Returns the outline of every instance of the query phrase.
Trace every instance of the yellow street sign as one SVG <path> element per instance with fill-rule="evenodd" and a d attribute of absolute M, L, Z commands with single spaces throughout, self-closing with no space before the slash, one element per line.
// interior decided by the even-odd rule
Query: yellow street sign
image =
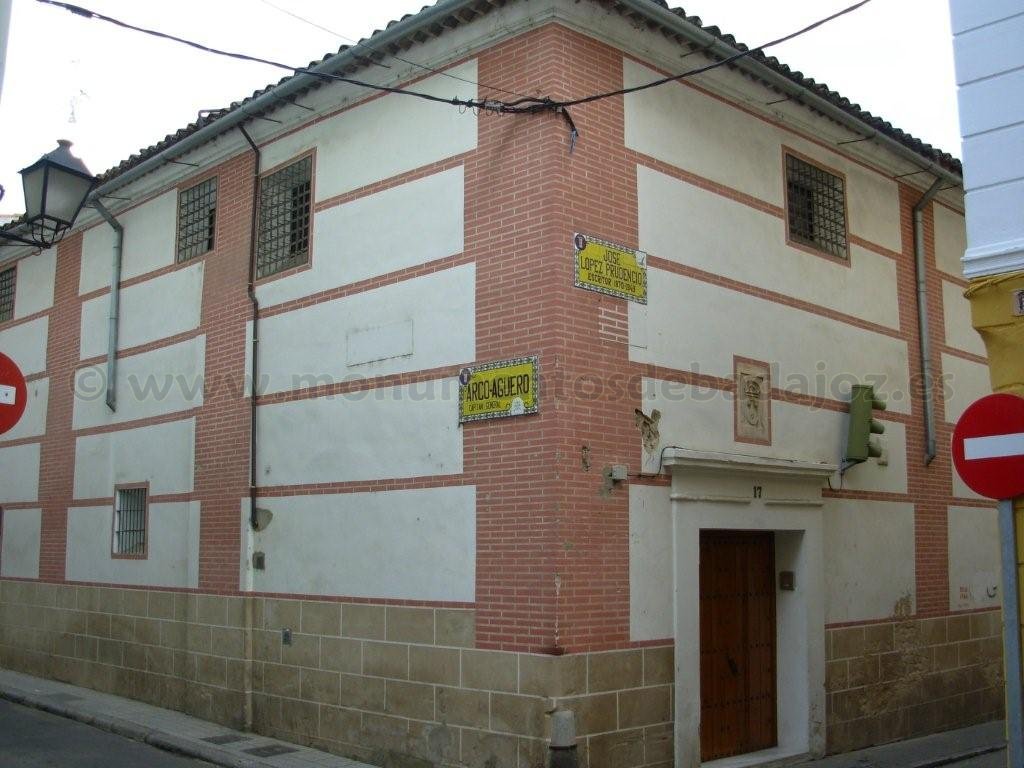
<path fill-rule="evenodd" d="M 538 357 L 534 356 L 486 364 L 462 369 L 459 376 L 459 424 L 471 421 L 536 413 L 539 405 Z"/>
<path fill-rule="evenodd" d="M 647 303 L 646 253 L 578 233 L 573 237 L 575 257 L 575 286 L 623 298 L 643 304 Z"/>

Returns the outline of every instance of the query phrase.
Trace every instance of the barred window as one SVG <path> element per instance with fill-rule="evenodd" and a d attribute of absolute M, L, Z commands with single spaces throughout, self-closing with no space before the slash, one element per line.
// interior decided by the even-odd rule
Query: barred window
<path fill-rule="evenodd" d="M 201 255 L 213 249 L 214 245 L 217 192 L 217 177 L 206 180 L 180 193 L 178 209 L 178 235 L 177 262 L 183 262 Z"/>
<path fill-rule="evenodd" d="M 257 279 L 306 263 L 309 257 L 312 158 L 308 156 L 263 178 L 260 187 L 259 213 L 256 266 Z"/>
<path fill-rule="evenodd" d="M 15 285 L 16 271 L 16 267 L 11 267 L 0 272 L 0 322 L 11 319 L 14 313 Z"/>
<path fill-rule="evenodd" d="M 811 247 L 833 256 L 844 259 L 848 257 L 845 192 L 844 180 L 840 177 L 791 155 L 786 154 L 787 214 L 789 236 L 791 240 Z"/>
<path fill-rule="evenodd" d="M 114 525 L 113 554 L 123 556 L 146 556 L 147 512 L 147 488 L 143 487 L 117 488 Z"/>

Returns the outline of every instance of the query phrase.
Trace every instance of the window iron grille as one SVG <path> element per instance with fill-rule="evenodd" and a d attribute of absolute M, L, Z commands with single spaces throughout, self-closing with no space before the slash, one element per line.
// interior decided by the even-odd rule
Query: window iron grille
<path fill-rule="evenodd" d="M 146 551 L 146 516 L 147 488 L 126 488 L 117 490 L 117 505 L 116 509 L 114 550 L 117 555 L 144 555 Z"/>
<path fill-rule="evenodd" d="M 0 272 L 0 322 L 12 319 L 14 312 L 15 288 L 16 267 L 12 267 Z"/>
<path fill-rule="evenodd" d="M 179 197 L 178 216 L 178 239 L 177 262 L 184 262 L 201 255 L 213 249 L 214 243 L 217 195 L 217 178 L 213 177 L 182 192 Z"/>
<path fill-rule="evenodd" d="M 844 182 L 842 178 L 791 155 L 786 155 L 787 215 L 790 239 L 845 260 L 848 256 L 845 193 Z"/>
<path fill-rule="evenodd" d="M 257 279 L 307 263 L 309 254 L 312 157 L 306 157 L 261 179 L 257 247 Z"/>

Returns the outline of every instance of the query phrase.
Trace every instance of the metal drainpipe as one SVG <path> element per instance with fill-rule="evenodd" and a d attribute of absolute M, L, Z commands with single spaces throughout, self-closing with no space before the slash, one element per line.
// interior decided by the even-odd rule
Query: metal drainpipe
<path fill-rule="evenodd" d="M 914 250 L 917 291 L 919 345 L 924 391 L 925 421 L 925 432 L 926 442 L 924 462 L 927 467 L 936 456 L 936 447 L 932 373 L 929 330 L 923 218 L 923 210 L 932 201 L 944 179 L 937 178 L 912 209 L 913 215 Z"/>
<path fill-rule="evenodd" d="M 252 148 L 255 158 L 251 222 L 248 286 L 248 294 L 252 307 L 251 373 L 250 422 L 251 437 L 250 442 L 250 524 L 253 530 L 258 528 L 256 501 L 257 450 L 257 417 L 258 357 L 259 344 L 258 321 L 259 305 L 255 290 L 256 265 L 257 214 L 258 210 L 261 163 L 261 152 L 242 124 L 237 127 Z"/>
<path fill-rule="evenodd" d="M 256 485 L 257 411 L 258 339 L 258 318 L 259 306 L 255 291 L 255 272 L 257 221 L 261 159 L 260 150 L 241 124 L 237 127 L 250 146 L 254 154 L 254 175 L 251 220 L 251 235 L 247 289 L 252 308 L 251 377 L 250 412 L 250 528 L 254 533 L 257 529 Z M 253 547 L 249 547 L 248 587 L 251 594 L 245 600 L 245 623 L 246 627 L 244 671 L 246 695 L 244 710 L 245 731 L 252 731 L 254 719 L 253 683 L 254 609 L 251 593 L 253 584 L 251 553 Z"/>
<path fill-rule="evenodd" d="M 119 297 L 119 288 L 121 279 L 124 230 L 122 226 L 98 199 L 93 199 L 92 205 L 115 231 L 115 240 L 113 248 L 113 258 L 108 319 L 108 341 L 106 375 L 106 403 L 111 411 L 116 411 L 116 356 L 118 343 Z"/>

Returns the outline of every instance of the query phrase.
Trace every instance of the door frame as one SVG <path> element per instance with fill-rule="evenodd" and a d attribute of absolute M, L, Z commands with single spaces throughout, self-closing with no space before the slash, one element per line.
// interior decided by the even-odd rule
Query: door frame
<path fill-rule="evenodd" d="M 773 531 L 775 535 L 775 571 L 794 571 L 796 589 L 790 592 L 776 591 L 777 724 L 778 746 L 768 750 L 718 760 L 703 764 L 723 767 L 754 765 L 799 755 L 823 756 L 825 748 L 825 655 L 823 546 L 821 486 L 836 467 L 742 455 L 670 449 L 663 460 L 672 474 L 671 497 L 673 552 L 675 661 L 675 768 L 700 767 L 700 609 L 699 605 L 700 531 L 720 529 Z"/>

